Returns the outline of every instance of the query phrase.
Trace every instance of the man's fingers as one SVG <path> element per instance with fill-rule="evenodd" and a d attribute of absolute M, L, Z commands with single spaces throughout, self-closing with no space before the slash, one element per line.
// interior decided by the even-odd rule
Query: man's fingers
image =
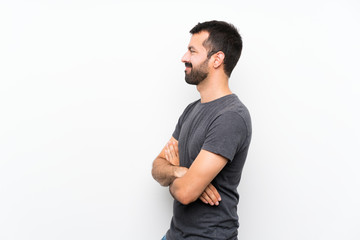
<path fill-rule="evenodd" d="M 221 201 L 221 197 L 216 188 L 210 183 L 208 186 L 209 188 L 213 193 L 218 201 Z"/>
<path fill-rule="evenodd" d="M 171 146 L 169 146 L 171 158 L 175 158 L 176 157 L 174 147 L 172 143 L 171 141 L 169 145 Z"/>
<path fill-rule="evenodd" d="M 206 192 L 203 192 L 201 196 L 202 197 L 206 200 L 204 201 L 211 205 L 214 205 L 214 203 L 211 199 L 207 194 Z"/>
<path fill-rule="evenodd" d="M 171 151 L 170 150 L 169 143 L 167 143 L 166 146 L 165 150 L 165 154 L 166 160 L 168 160 L 170 163 L 172 159 Z"/>
<path fill-rule="evenodd" d="M 216 206 L 219 205 L 219 201 L 221 201 L 221 199 L 220 195 L 214 186 L 210 183 L 205 189 L 204 191 L 199 198 L 200 200 L 206 204 L 210 204 L 211 206 L 216 205 Z"/>
<path fill-rule="evenodd" d="M 179 154 L 178 149 L 178 145 L 175 141 L 174 146 L 176 156 L 180 155 Z"/>
<path fill-rule="evenodd" d="M 168 153 L 168 151 L 166 148 L 164 152 L 165 153 L 165 157 L 167 161 L 170 161 Z"/>
<path fill-rule="evenodd" d="M 200 196 L 199 199 L 206 204 L 208 204 L 208 203 L 204 197 Z"/>
<path fill-rule="evenodd" d="M 170 140 L 167 144 L 168 152 L 170 158 L 173 159 L 175 156 L 173 148 L 172 143 Z"/>
<path fill-rule="evenodd" d="M 210 188 L 209 185 L 205 190 L 205 192 L 207 195 L 215 205 L 219 205 L 219 200 L 218 198 Z"/>

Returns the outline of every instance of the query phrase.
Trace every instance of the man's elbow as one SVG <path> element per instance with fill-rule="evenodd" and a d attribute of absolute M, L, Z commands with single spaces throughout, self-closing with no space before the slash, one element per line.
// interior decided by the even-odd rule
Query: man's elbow
<path fill-rule="evenodd" d="M 180 202 L 181 204 L 186 205 L 187 205 L 197 200 L 198 197 L 195 196 L 192 191 L 191 191 L 186 187 L 183 189 L 181 189 L 177 190 L 175 194 L 173 194 L 176 200 Z"/>
<path fill-rule="evenodd" d="M 196 200 L 185 197 L 186 198 L 179 198 L 178 200 L 181 204 L 186 205 L 188 205 Z"/>
<path fill-rule="evenodd" d="M 162 175 L 158 173 L 154 167 L 151 172 L 153 179 L 157 181 L 161 186 L 166 187 L 170 185 L 170 182 L 165 178 L 163 178 L 159 175 Z"/>

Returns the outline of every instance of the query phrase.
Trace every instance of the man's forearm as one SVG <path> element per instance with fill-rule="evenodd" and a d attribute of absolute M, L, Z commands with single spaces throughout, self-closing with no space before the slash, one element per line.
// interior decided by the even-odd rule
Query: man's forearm
<path fill-rule="evenodd" d="M 187 205 L 194 201 L 200 197 L 202 191 L 197 193 L 196 191 L 197 190 L 192 188 L 191 183 L 183 181 L 183 178 L 177 178 L 179 179 L 174 179 L 174 181 L 170 184 L 169 189 L 170 192 L 174 199 L 185 205 Z"/>
<path fill-rule="evenodd" d="M 168 161 L 163 158 L 159 157 L 154 160 L 152 170 L 152 174 L 153 178 L 163 186 L 168 186 L 177 178 L 182 176 L 186 173 L 187 169 L 183 167 L 173 165 Z"/>

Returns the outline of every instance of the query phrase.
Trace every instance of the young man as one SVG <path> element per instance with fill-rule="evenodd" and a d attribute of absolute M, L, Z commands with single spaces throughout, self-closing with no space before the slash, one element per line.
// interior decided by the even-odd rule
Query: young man
<path fill-rule="evenodd" d="M 200 95 L 201 99 L 189 104 L 180 117 L 173 134 L 170 140 L 153 163 L 152 174 L 155 180 L 163 186 L 169 186 L 170 192 L 174 199 L 173 216 L 170 227 L 163 239 L 171 240 L 192 239 L 232 240 L 237 238 L 238 221 L 237 208 L 239 197 L 237 190 L 250 142 L 252 133 L 250 116 L 248 111 L 235 94 L 230 91 L 228 81 L 232 71 L 241 55 L 242 45 L 241 37 L 234 26 L 225 22 L 211 21 L 197 24 L 190 32 L 192 36 L 187 51 L 181 60 L 185 65 L 185 79 L 188 84 L 196 85 Z"/>

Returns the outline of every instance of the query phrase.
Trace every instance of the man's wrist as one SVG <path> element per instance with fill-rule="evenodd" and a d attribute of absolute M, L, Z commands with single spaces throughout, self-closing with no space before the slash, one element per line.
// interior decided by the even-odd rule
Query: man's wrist
<path fill-rule="evenodd" d="M 184 176 L 188 170 L 187 168 L 179 166 L 174 166 L 174 177 L 176 178 L 180 178 Z"/>

